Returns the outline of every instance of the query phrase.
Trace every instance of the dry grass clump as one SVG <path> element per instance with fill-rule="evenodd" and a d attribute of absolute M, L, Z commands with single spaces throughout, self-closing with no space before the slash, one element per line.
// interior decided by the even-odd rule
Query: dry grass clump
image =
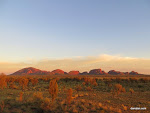
<path fill-rule="evenodd" d="M 49 92 L 52 98 L 52 103 L 54 101 L 57 96 L 58 92 L 58 86 L 57 81 L 58 80 L 54 79 L 50 81 L 49 86 Z"/>

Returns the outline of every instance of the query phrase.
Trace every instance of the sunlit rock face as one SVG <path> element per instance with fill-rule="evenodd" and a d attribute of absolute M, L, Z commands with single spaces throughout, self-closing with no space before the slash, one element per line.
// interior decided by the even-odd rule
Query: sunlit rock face
<path fill-rule="evenodd" d="M 94 70 L 90 70 L 89 74 L 96 75 L 103 75 L 107 73 L 105 72 L 100 69 L 92 69 Z"/>
<path fill-rule="evenodd" d="M 132 71 L 128 74 L 133 75 L 138 75 L 140 73 L 133 71 Z"/>
<path fill-rule="evenodd" d="M 55 69 L 57 70 L 53 70 L 51 73 L 55 75 L 60 75 L 64 74 L 64 71 L 60 69 Z"/>
<path fill-rule="evenodd" d="M 79 75 L 81 73 L 78 71 L 71 71 L 67 74 L 72 75 Z"/>
<path fill-rule="evenodd" d="M 24 68 L 20 70 L 15 72 L 16 73 L 10 74 L 13 75 L 47 75 L 51 72 L 45 71 L 44 71 L 31 67 L 27 67 L 29 68 Z"/>

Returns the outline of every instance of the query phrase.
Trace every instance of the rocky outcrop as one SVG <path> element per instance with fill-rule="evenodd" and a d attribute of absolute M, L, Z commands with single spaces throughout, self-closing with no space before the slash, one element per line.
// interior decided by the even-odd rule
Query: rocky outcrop
<path fill-rule="evenodd" d="M 80 72 L 78 71 L 71 71 L 67 74 L 72 75 L 79 75 Z"/>
<path fill-rule="evenodd" d="M 52 73 L 52 74 L 57 75 L 63 75 L 64 73 L 64 71 L 60 69 L 55 69 L 57 70 L 53 70 Z"/>
<path fill-rule="evenodd" d="M 66 72 L 64 72 L 64 74 L 69 74 Z"/>
<path fill-rule="evenodd" d="M 92 69 L 94 70 L 90 70 L 89 74 L 92 75 L 103 75 L 107 73 L 105 72 L 100 69 Z"/>
<path fill-rule="evenodd" d="M 62 71 L 64 70 L 58 69 L 51 71 L 53 72 L 45 71 L 31 67 L 27 67 L 29 68 L 24 68 L 20 70 L 15 72 L 16 73 L 10 74 L 13 75 L 104 75 L 108 74 L 113 75 L 139 75 L 139 73 L 134 71 L 128 72 L 123 72 L 112 70 L 111 70 L 107 73 L 104 71 L 100 69 L 96 69 L 90 70 L 90 71 L 89 73 L 85 71 L 85 72 L 80 73 L 79 71 L 70 71 L 69 73 Z"/>
<path fill-rule="evenodd" d="M 130 73 L 128 72 L 124 72 L 124 74 L 128 75 Z"/>
<path fill-rule="evenodd" d="M 140 73 L 133 71 L 132 71 L 128 74 L 133 75 L 138 75 Z"/>
<path fill-rule="evenodd" d="M 13 75 L 47 75 L 51 72 L 45 71 L 44 71 L 31 67 L 27 67 L 29 68 L 24 68 L 20 70 L 15 72 L 16 73 L 10 74 Z"/>
<path fill-rule="evenodd" d="M 81 75 L 88 75 L 88 72 L 86 71 L 81 73 L 79 74 Z"/>
<path fill-rule="evenodd" d="M 113 75 L 124 75 L 124 73 L 119 71 L 111 70 L 107 73 Z"/>

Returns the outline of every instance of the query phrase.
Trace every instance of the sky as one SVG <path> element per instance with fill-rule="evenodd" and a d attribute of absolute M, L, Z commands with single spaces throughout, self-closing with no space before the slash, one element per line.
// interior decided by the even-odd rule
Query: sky
<path fill-rule="evenodd" d="M 45 69 L 50 71 L 54 68 L 61 68 L 66 70 L 70 70 L 77 69 L 81 71 L 88 70 L 92 68 L 101 68 L 107 70 L 114 68 L 115 70 L 129 71 L 133 69 L 142 73 L 150 74 L 150 51 L 150 0 L 127 0 L 123 1 L 119 0 L 53 0 L 9 0 L 0 0 L 0 72 L 9 73 L 15 71 L 24 67 L 33 66 L 41 69 Z M 87 65 L 82 61 L 91 62 L 91 56 L 93 61 Z M 106 57 L 107 61 L 102 57 Z M 79 65 L 74 65 L 78 62 Z M 128 65 L 127 61 L 130 62 Z"/>

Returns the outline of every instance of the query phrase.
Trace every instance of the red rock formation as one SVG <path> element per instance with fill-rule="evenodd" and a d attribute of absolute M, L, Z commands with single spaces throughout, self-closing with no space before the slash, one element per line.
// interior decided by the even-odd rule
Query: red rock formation
<path fill-rule="evenodd" d="M 57 70 L 53 70 L 52 73 L 52 74 L 57 75 L 63 75 L 64 73 L 64 71 L 60 69 L 55 69 Z"/>
<path fill-rule="evenodd" d="M 124 72 L 124 74 L 128 75 L 130 73 L 128 72 Z"/>
<path fill-rule="evenodd" d="M 140 73 L 133 71 L 132 71 L 128 74 L 133 75 L 138 75 Z"/>
<path fill-rule="evenodd" d="M 124 73 L 119 71 L 111 70 L 107 73 L 113 75 L 124 75 Z"/>
<path fill-rule="evenodd" d="M 44 71 L 31 67 L 27 67 L 29 68 L 24 68 L 20 70 L 15 72 L 16 73 L 10 74 L 13 75 L 47 75 L 51 72 L 45 71 Z"/>
<path fill-rule="evenodd" d="M 79 75 L 80 72 L 78 71 L 71 71 L 67 74 L 72 75 Z"/>
<path fill-rule="evenodd" d="M 88 75 L 86 74 L 95 75 L 102 75 L 106 74 L 117 75 L 121 75 L 128 74 L 132 75 L 136 75 L 140 74 L 134 71 L 129 72 L 131 73 L 127 72 L 123 72 L 112 70 L 110 70 L 107 74 L 106 72 L 101 70 L 102 69 L 94 69 L 89 72 L 90 73 L 86 72 L 81 73 L 78 71 L 71 71 L 68 73 L 63 71 L 63 70 L 58 69 L 51 71 L 53 72 L 44 71 L 31 67 L 27 67 L 29 68 L 25 68 L 15 72 L 16 73 L 10 74 L 13 75 L 62 75 L 66 74 L 73 75 L 80 75 L 78 74 L 83 75 Z"/>
<path fill-rule="evenodd" d="M 81 75 L 88 75 L 88 72 L 86 71 L 81 73 L 79 74 Z"/>
<path fill-rule="evenodd" d="M 106 73 L 100 69 L 92 69 L 94 70 L 90 70 L 89 74 L 96 75 L 102 75 Z"/>

